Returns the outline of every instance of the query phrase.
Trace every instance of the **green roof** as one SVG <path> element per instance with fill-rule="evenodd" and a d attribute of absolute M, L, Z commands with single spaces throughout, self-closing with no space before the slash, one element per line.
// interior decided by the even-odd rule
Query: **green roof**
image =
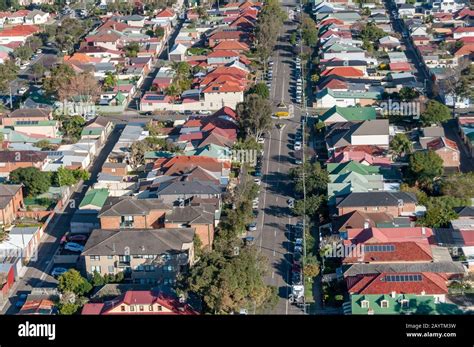
<path fill-rule="evenodd" d="M 380 174 L 380 166 L 371 166 L 362 164 L 355 161 L 349 161 L 344 163 L 327 163 L 327 169 L 328 173 L 334 175 L 343 174 L 351 172 L 355 172 L 364 175 L 369 175 Z"/>
<path fill-rule="evenodd" d="M 324 52 L 330 51 L 341 52 L 363 52 L 363 49 L 360 48 L 355 46 L 341 44 L 339 43 L 334 43 L 334 44 L 324 49 L 323 48 Z"/>
<path fill-rule="evenodd" d="M 376 112 L 374 108 L 370 107 L 344 107 L 334 106 L 324 113 L 320 118 L 320 120 L 325 121 L 331 117 L 337 114 L 341 116 L 347 121 L 360 121 L 371 120 L 376 119 Z"/>
<path fill-rule="evenodd" d="M 101 128 L 84 128 L 81 133 L 81 136 L 90 135 L 96 135 L 98 136 L 102 134 L 103 129 Z"/>
<path fill-rule="evenodd" d="M 173 157 L 174 155 L 173 153 L 164 151 L 147 151 L 146 153 L 145 151 L 144 158 L 147 159 L 151 159 L 168 158 Z"/>
<path fill-rule="evenodd" d="M 83 199 L 80 204 L 80 207 L 82 207 L 90 205 L 95 206 L 99 208 L 102 208 L 109 194 L 108 190 L 106 189 L 90 189 L 85 195 Z"/>
<path fill-rule="evenodd" d="M 474 143 L 474 132 L 469 132 L 471 133 L 467 133 L 466 136 L 470 141 L 470 142 Z"/>
<path fill-rule="evenodd" d="M 393 166 L 388 167 L 384 167 L 373 165 L 365 165 L 352 160 L 344 163 L 327 163 L 327 170 L 330 175 L 338 175 L 347 174 L 353 172 L 366 176 L 369 175 L 382 175 L 384 179 L 389 180 L 401 180 L 401 175 L 400 170 Z"/>
<path fill-rule="evenodd" d="M 343 98 L 343 99 L 347 98 L 348 99 L 373 99 L 377 100 L 381 98 L 381 93 L 379 92 L 352 91 L 334 91 L 328 88 L 324 88 L 324 89 L 317 93 L 316 96 L 317 98 L 321 98 L 325 96 L 325 95 L 329 95 L 335 98 L 339 99 Z"/>
<path fill-rule="evenodd" d="M 226 147 L 221 146 L 217 145 L 211 143 L 203 147 L 199 148 L 195 150 L 188 151 L 183 154 L 187 155 L 191 155 L 204 156 L 216 158 L 229 158 L 230 160 L 231 156 L 230 150 Z"/>
<path fill-rule="evenodd" d="M 123 103 L 124 102 L 126 98 L 122 92 L 121 94 L 120 90 L 116 95 L 115 98 L 119 103 Z"/>
<path fill-rule="evenodd" d="M 460 310 L 456 304 L 436 303 L 434 296 L 424 295 L 425 296 L 420 295 L 396 294 L 395 297 L 385 294 L 377 294 L 363 295 L 353 294 L 351 297 L 351 313 L 355 315 L 367 315 L 370 309 L 371 314 L 383 314 L 387 315 L 394 314 L 409 314 L 432 315 L 455 314 L 463 314 L 462 310 Z M 402 308 L 402 300 L 408 300 L 407 306 Z M 382 303 L 385 299 L 388 303 L 387 307 L 382 307 Z M 362 306 L 363 301 L 368 301 L 368 308 Z"/>

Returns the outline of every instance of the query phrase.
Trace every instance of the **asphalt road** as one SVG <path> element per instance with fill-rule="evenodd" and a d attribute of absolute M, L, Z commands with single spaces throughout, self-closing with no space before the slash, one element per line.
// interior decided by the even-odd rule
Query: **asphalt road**
<path fill-rule="evenodd" d="M 260 211 L 257 220 L 256 245 L 261 252 L 268 260 L 268 273 L 265 279 L 266 283 L 277 288 L 279 299 L 277 304 L 271 314 L 303 314 L 302 310 L 288 303 L 288 297 L 290 290 L 289 274 L 290 270 L 289 255 L 292 248 L 286 233 L 287 225 L 296 223 L 297 219 L 290 214 L 290 210 L 287 205 L 287 201 L 292 195 L 293 187 L 288 175 L 289 169 L 294 166 L 292 162 L 292 138 L 300 124 L 300 112 L 295 108 L 294 118 L 278 121 L 285 125 L 281 130 L 274 126 L 266 136 L 264 156 L 262 167 L 262 181 L 259 202 Z M 291 96 L 290 92 L 294 82 L 292 75 L 294 56 L 291 52 L 292 48 L 287 39 L 290 32 L 296 28 L 295 23 L 287 22 L 283 28 L 273 56 L 273 79 L 270 94 L 274 106 L 283 101 L 288 107 L 291 103 Z M 281 1 L 284 9 L 297 3 L 293 0 Z"/>
<path fill-rule="evenodd" d="M 61 237 L 69 230 L 71 218 L 91 185 L 96 182 L 97 176 L 101 169 L 104 162 L 118 140 L 124 126 L 117 126 L 108 138 L 106 143 L 94 161 L 90 169 L 91 177 L 88 181 L 84 182 L 71 196 L 70 201 L 62 212 L 57 212 L 52 222 L 45 231 L 38 250 L 38 261 L 30 262 L 24 276 L 16 282 L 13 289 L 8 302 L 1 310 L 1 314 L 15 314 L 19 310 L 14 306 L 19 294 L 28 293 L 35 287 L 56 287 L 57 281 L 49 274 L 52 268 L 52 263 L 53 257 L 58 250 Z"/>
<path fill-rule="evenodd" d="M 432 95 L 432 81 L 430 76 L 424 63 L 418 54 L 418 52 L 409 37 L 405 38 L 401 37 L 401 42 L 405 45 L 406 49 L 404 51 L 408 59 L 413 65 L 415 69 L 415 75 L 418 82 L 423 83 L 426 89 L 426 93 L 430 98 Z M 396 8 L 394 1 L 390 0 L 385 0 L 385 6 L 389 12 L 389 15 L 395 31 L 401 35 L 405 32 L 409 32 L 403 20 L 401 19 L 395 19 L 392 13 Z"/>

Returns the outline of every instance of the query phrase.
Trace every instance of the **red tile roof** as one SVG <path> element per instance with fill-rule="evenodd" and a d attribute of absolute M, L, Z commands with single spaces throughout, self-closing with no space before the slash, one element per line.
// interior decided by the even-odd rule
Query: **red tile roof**
<path fill-rule="evenodd" d="M 350 277 L 345 280 L 348 285 L 348 292 L 352 294 L 390 294 L 393 292 L 400 294 L 420 294 L 424 293 L 427 295 L 447 294 L 448 291 L 445 278 L 442 274 L 426 272 L 421 273 L 381 273 L 377 275 L 366 275 L 354 277 Z M 394 275 L 417 275 L 421 276 L 422 281 L 408 281 L 398 282 L 386 281 L 386 276 L 391 276 Z"/>
<path fill-rule="evenodd" d="M 182 304 L 176 299 L 168 297 L 163 294 L 156 294 L 151 291 L 135 291 L 129 290 L 115 300 L 100 304 L 94 303 L 84 305 L 82 312 L 83 315 L 100 314 L 102 315 L 113 314 L 125 315 L 130 314 L 144 314 L 189 315 L 195 315 L 199 313 L 186 304 Z M 114 309 L 124 304 L 129 305 L 142 305 L 147 307 L 153 304 L 159 304 L 172 312 L 155 311 L 151 312 L 147 310 L 143 311 L 125 312 L 110 312 Z"/>
<path fill-rule="evenodd" d="M 173 17 L 175 14 L 173 10 L 169 8 L 167 8 L 163 10 L 156 15 L 156 18 L 166 18 Z"/>
<path fill-rule="evenodd" d="M 208 54 L 208 58 L 229 57 L 235 57 L 239 56 L 239 53 L 234 51 L 228 50 L 216 50 L 218 51 L 214 51 Z"/>
<path fill-rule="evenodd" d="M 467 246 L 474 246 L 474 230 L 464 230 L 464 229 L 459 231 L 464 242 L 464 245 Z"/>
<path fill-rule="evenodd" d="M 209 37 L 212 39 L 216 39 L 220 40 L 225 39 L 232 39 L 239 40 L 247 35 L 247 34 L 242 31 L 236 30 L 234 31 L 220 31 L 216 32 Z"/>
<path fill-rule="evenodd" d="M 250 50 L 249 46 L 245 43 L 237 41 L 223 41 L 219 43 L 213 48 L 213 51 L 221 50 L 240 51 L 248 51 Z"/>
<path fill-rule="evenodd" d="M 338 76 L 349 77 L 363 77 L 364 73 L 360 70 L 356 68 L 352 67 L 336 67 L 331 69 L 327 69 L 321 73 L 321 76 L 338 75 Z"/>
<path fill-rule="evenodd" d="M 471 44 L 465 44 L 457 50 L 454 54 L 454 55 L 458 57 L 461 56 L 468 55 L 474 52 L 474 43 L 469 43 Z M 474 39 L 474 37 L 471 38 Z"/>
<path fill-rule="evenodd" d="M 362 251 L 363 245 L 358 246 L 344 258 L 343 263 L 349 264 L 356 263 L 370 263 L 393 262 L 431 262 L 433 259 L 430 244 L 410 241 L 406 242 L 378 242 L 374 243 L 372 242 L 364 244 L 373 246 L 377 245 L 382 246 L 395 246 L 394 251 L 376 252 Z"/>
<path fill-rule="evenodd" d="M 474 32 L 474 27 L 458 27 L 453 30 L 453 33 L 461 33 L 470 32 Z"/>
<path fill-rule="evenodd" d="M 431 228 L 423 227 L 405 227 L 401 228 L 374 228 L 364 229 L 360 228 L 348 230 L 347 239 L 353 243 L 360 244 L 358 243 L 377 242 L 400 242 L 405 241 L 428 242 L 428 238 L 433 236 L 433 232 Z"/>
<path fill-rule="evenodd" d="M 221 172 L 225 168 L 230 168 L 230 166 L 226 163 L 219 162 L 217 159 L 211 157 L 199 156 L 177 156 L 168 159 L 159 166 L 165 175 L 180 175 L 184 173 L 188 172 L 195 168 L 199 166 L 208 171 L 213 172 Z"/>
<path fill-rule="evenodd" d="M 410 64 L 406 62 L 396 62 L 394 63 L 390 63 L 389 66 L 390 70 L 393 71 L 411 71 L 412 69 Z"/>
<path fill-rule="evenodd" d="M 6 37 L 10 36 L 15 37 L 20 36 L 24 36 L 24 37 L 32 35 L 40 31 L 39 27 L 35 25 L 19 25 L 9 28 L 5 29 L 1 31 L 0 32 L 0 37 Z"/>
<path fill-rule="evenodd" d="M 457 143 L 444 137 L 439 137 L 427 143 L 427 148 L 430 150 L 436 151 L 443 148 L 448 148 L 455 151 L 458 151 L 458 148 Z"/>

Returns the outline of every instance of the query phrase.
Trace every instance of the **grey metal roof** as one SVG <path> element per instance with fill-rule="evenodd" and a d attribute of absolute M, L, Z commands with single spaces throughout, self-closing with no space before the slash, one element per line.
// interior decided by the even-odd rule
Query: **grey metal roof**
<path fill-rule="evenodd" d="M 403 263 L 369 264 L 354 264 L 344 271 L 344 277 L 371 274 L 379 274 L 385 272 L 393 272 L 397 273 L 406 272 L 430 272 L 443 273 L 462 274 L 467 272 L 461 262 L 431 262 L 429 263 Z"/>
<path fill-rule="evenodd" d="M 203 182 L 194 180 L 192 181 L 174 181 L 166 182 L 161 184 L 157 187 L 156 194 L 161 195 L 189 194 L 221 194 L 222 190 L 219 186 L 211 182 Z"/>
<path fill-rule="evenodd" d="M 93 230 L 86 244 L 82 256 L 97 255 L 124 255 L 128 250 L 130 255 L 157 255 L 185 250 L 191 246 L 195 233 L 194 228 L 165 228 L 161 229 L 116 229 L 112 230 L 100 229 Z"/>
<path fill-rule="evenodd" d="M 406 203 L 416 203 L 417 199 L 415 194 L 410 192 L 384 192 L 354 192 L 350 194 L 343 200 L 338 204 L 338 207 L 375 206 L 398 206 L 400 200 Z"/>
<path fill-rule="evenodd" d="M 192 206 L 174 207 L 172 211 L 166 214 L 166 222 L 175 223 L 186 223 L 209 224 L 213 224 L 215 215 L 214 210 L 210 205 L 203 205 L 201 206 Z"/>
<path fill-rule="evenodd" d="M 163 201 L 159 199 L 138 199 L 134 197 L 126 196 L 128 197 L 111 197 L 109 196 L 106 201 L 104 205 L 99 213 L 99 217 L 106 216 L 113 216 L 136 215 L 144 215 L 148 214 L 152 210 L 167 210 L 172 209 L 170 205 L 163 203 Z"/>
<path fill-rule="evenodd" d="M 388 119 L 375 119 L 371 120 L 364 121 L 358 124 L 354 130 L 352 131 L 352 135 L 362 136 L 365 135 L 389 135 L 389 123 Z"/>

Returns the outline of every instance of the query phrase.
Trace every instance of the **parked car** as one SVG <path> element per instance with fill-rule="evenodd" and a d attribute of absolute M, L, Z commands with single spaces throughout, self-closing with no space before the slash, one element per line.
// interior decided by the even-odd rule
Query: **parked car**
<path fill-rule="evenodd" d="M 261 185 L 261 179 L 257 178 L 255 178 L 254 181 L 254 183 L 258 184 L 256 185 Z"/>
<path fill-rule="evenodd" d="M 83 242 L 87 241 L 88 237 L 85 235 L 81 234 L 78 234 L 74 235 L 68 235 L 67 237 L 67 241 L 72 242 Z"/>
<path fill-rule="evenodd" d="M 21 293 L 23 294 L 18 295 L 18 298 L 15 304 L 15 307 L 19 309 L 21 309 L 25 303 L 28 295 L 25 293 Z"/>
<path fill-rule="evenodd" d="M 261 171 L 259 170 L 255 170 L 254 175 L 256 177 L 261 177 L 262 175 Z"/>
<path fill-rule="evenodd" d="M 52 269 L 51 275 L 56 278 L 68 271 L 69 270 L 63 267 L 56 267 Z"/>
<path fill-rule="evenodd" d="M 265 142 L 265 141 L 264 137 L 259 137 L 257 141 L 257 143 L 262 144 L 266 143 Z"/>
<path fill-rule="evenodd" d="M 250 223 L 252 224 L 247 225 L 247 229 L 249 232 L 253 232 L 257 230 L 257 225 L 254 221 L 254 223 Z"/>
<path fill-rule="evenodd" d="M 82 252 L 84 248 L 84 246 L 74 242 L 69 242 L 65 244 L 64 248 L 72 252 Z"/>
<path fill-rule="evenodd" d="M 300 150 L 302 149 L 302 145 L 300 141 L 295 141 L 294 146 L 294 150 Z"/>

